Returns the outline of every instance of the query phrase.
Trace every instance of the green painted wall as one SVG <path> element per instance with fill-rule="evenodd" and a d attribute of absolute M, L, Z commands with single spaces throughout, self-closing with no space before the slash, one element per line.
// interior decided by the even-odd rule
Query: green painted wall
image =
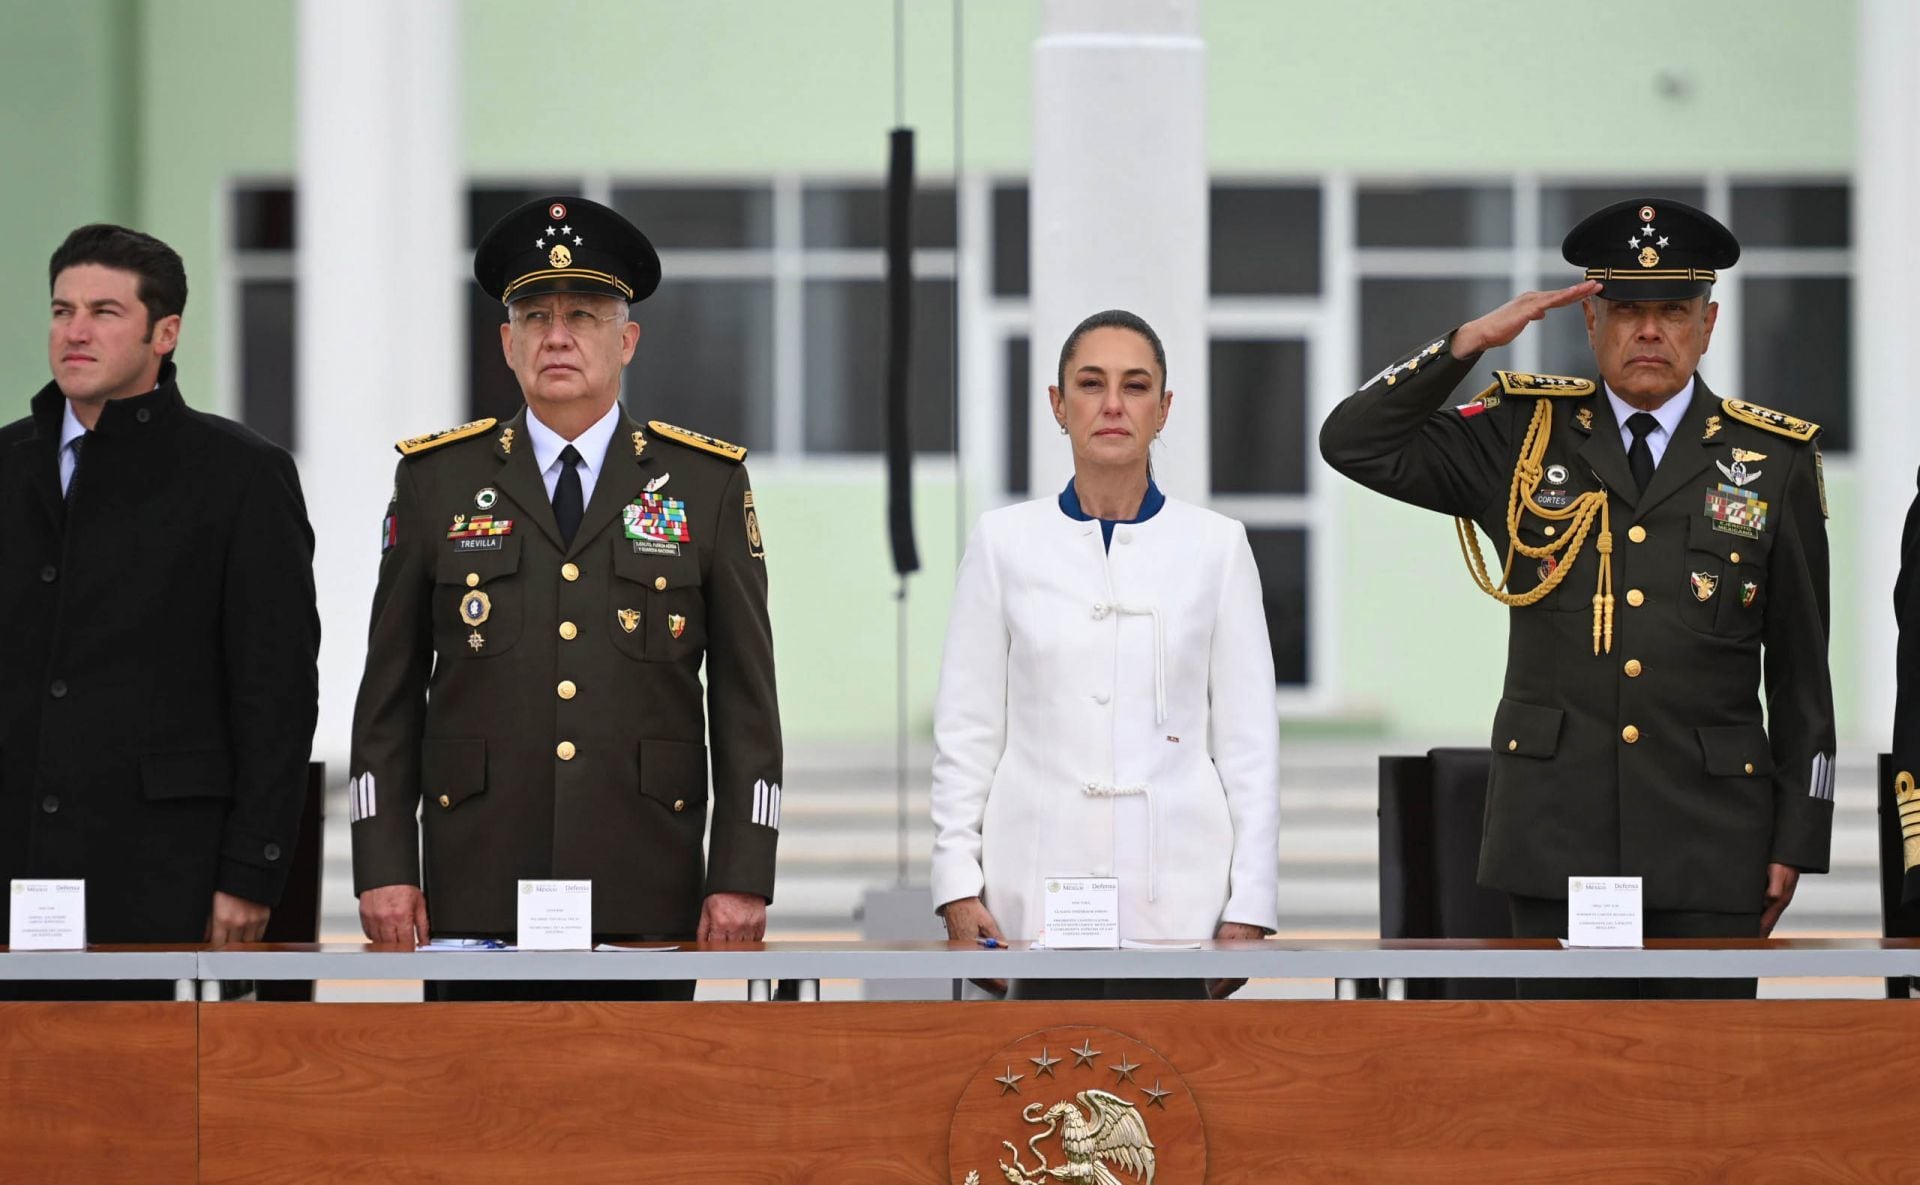
<path fill-rule="evenodd" d="M 1570 0 L 1374 0 L 1346 5 L 1206 0 L 1203 19 L 1210 64 L 1209 155 L 1219 173 L 1485 173 L 1516 169 L 1624 174 L 1715 169 L 1845 172 L 1853 154 L 1854 4 L 1780 0 L 1702 0 L 1652 13 Z M 186 256 L 193 292 L 180 359 L 191 396 L 211 407 L 228 398 L 215 390 L 223 187 L 235 178 L 290 176 L 296 159 L 294 0 L 0 0 L 0 227 L 0 373 L 15 411 L 44 380 L 45 257 L 68 228 L 96 217 L 126 218 L 170 241 Z M 475 175 L 761 176 L 778 171 L 879 177 L 894 111 L 893 0 L 558 0 L 539 5 L 470 0 L 462 6 L 462 122 L 468 170 Z M 1341 502 L 1338 716 L 1425 738 L 1480 737 L 1498 689 L 1506 613 L 1471 588 L 1447 522 L 1347 488 Z M 894 723 L 895 613 L 877 477 L 773 464 L 755 471 L 773 581 L 784 715 L 792 738 L 885 737 Z M 1032 55 L 1039 0 L 966 0 L 961 11 L 961 140 L 954 139 L 954 10 L 946 0 L 906 0 L 906 119 L 918 128 L 923 173 L 974 170 L 1018 175 L 1028 168 Z M 918 492 L 924 572 L 914 580 L 909 644 L 912 720 L 926 728 L 953 569 L 953 483 L 929 477 Z M 1832 465 L 1836 573 L 1848 572 L 1856 480 Z M 1852 657 L 1861 632 L 1843 595 L 1834 638 L 1842 720 L 1853 706 Z M 343 378 L 357 365 L 351 343 L 336 343 Z M 335 640 L 358 635 L 354 623 L 328 629 Z M 1661 94 L 1660 76 L 1679 80 L 1677 96 Z"/>

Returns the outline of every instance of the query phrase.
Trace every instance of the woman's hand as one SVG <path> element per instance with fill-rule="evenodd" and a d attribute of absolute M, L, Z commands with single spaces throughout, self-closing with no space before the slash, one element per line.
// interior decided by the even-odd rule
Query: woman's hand
<path fill-rule="evenodd" d="M 1265 937 L 1266 931 L 1260 927 L 1236 922 L 1223 922 L 1216 928 L 1215 940 L 1247 940 L 1256 941 Z M 1211 979 L 1207 981 L 1208 996 L 1212 999 L 1224 999 L 1240 989 L 1247 982 L 1244 978 L 1236 979 Z"/>
<path fill-rule="evenodd" d="M 948 902 L 939 911 L 945 923 L 950 940 L 972 943 L 987 937 L 1004 943 L 1004 937 L 996 921 L 978 896 Z M 973 979 L 976 985 L 996 996 L 1004 996 L 1008 990 L 1005 979 Z"/>

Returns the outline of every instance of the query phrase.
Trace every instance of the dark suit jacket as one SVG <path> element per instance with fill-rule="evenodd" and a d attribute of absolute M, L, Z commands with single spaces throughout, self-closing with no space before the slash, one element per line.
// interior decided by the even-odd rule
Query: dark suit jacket
<path fill-rule="evenodd" d="M 312 571 L 313 541 L 294 464 L 288 454 L 236 423 L 187 407 L 176 388 L 169 362 L 154 393 L 108 403 L 84 449 L 69 505 L 62 503 L 57 458 L 65 399 L 52 384 L 34 397 L 31 416 L 0 429 L 0 735 L 0 877 L 78 877 L 87 880 L 89 939 L 96 942 L 198 942 L 216 889 L 268 905 L 278 902 L 293 855 L 317 709 L 318 622 Z"/>
<path fill-rule="evenodd" d="M 1897 635 L 1896 699 L 1892 755 L 1895 772 L 1895 794 L 1903 842 L 1903 899 L 1909 903 L 1920 901 L 1920 497 L 1910 505 L 1903 533 L 1901 564 L 1894 592 Z"/>
<path fill-rule="evenodd" d="M 525 428 L 526 410 L 504 425 L 486 423 L 399 462 L 373 608 L 367 660 L 355 712 L 351 788 L 356 891 L 421 880 L 421 832 L 430 923 L 437 934 L 512 935 L 518 878 L 593 880 L 593 930 L 605 936 L 692 936 L 705 894 L 726 891 L 772 896 L 782 752 L 764 562 L 746 469 L 738 461 L 622 417 L 575 538 L 563 547 Z M 651 486 L 656 508 L 685 514 L 680 528 L 632 521 Z M 708 817 L 708 736 L 712 738 L 712 833 L 703 867 Z M 502 533 L 474 535 L 474 516 L 512 524 Z"/>
<path fill-rule="evenodd" d="M 1825 872 L 1831 828 L 1835 734 L 1828 660 L 1828 555 L 1816 446 L 1744 420 L 1700 383 L 1644 494 L 1637 491 L 1610 402 L 1599 384 L 1553 379 L 1517 384 L 1542 391 L 1570 381 L 1582 394 L 1490 395 L 1463 408 L 1441 408 L 1474 361 L 1453 360 L 1443 337 L 1372 381 L 1337 407 L 1321 430 L 1327 463 L 1360 483 L 1402 501 L 1476 521 L 1501 556 L 1508 542 L 1507 507 L 1517 462 L 1537 400 L 1549 401 L 1550 431 L 1540 495 L 1557 500 L 1605 489 L 1610 513 L 1614 611 L 1611 653 L 1595 654 L 1593 610 L 1600 565 L 1598 521 L 1562 583 L 1536 605 L 1511 608 L 1505 688 L 1492 727 L 1493 760 L 1480 871 L 1482 885 L 1528 896 L 1565 897 L 1568 875 L 1640 875 L 1649 909 L 1760 912 L 1770 861 Z M 1538 548 L 1568 527 L 1524 511 L 1520 538 Z M 1509 590 L 1526 593 L 1544 579 L 1537 561 L 1520 558 Z M 1749 495 L 1765 503 L 1757 526 L 1725 518 L 1729 497 L 1750 514 Z M 1722 469 L 1756 453 L 1736 486 Z"/>

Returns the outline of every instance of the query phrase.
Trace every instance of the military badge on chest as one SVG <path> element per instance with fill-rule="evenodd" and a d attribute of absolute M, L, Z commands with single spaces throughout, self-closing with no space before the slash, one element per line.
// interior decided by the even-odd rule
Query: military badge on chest
<path fill-rule="evenodd" d="M 470 589 L 462 595 L 459 611 L 462 622 L 473 629 L 466 642 L 476 653 L 483 649 L 485 640 L 478 627 L 486 623 L 491 611 L 491 603 L 488 594 L 477 589 Z"/>
<path fill-rule="evenodd" d="M 1758 538 L 1766 526 L 1768 503 L 1748 487 L 1763 475 L 1760 470 L 1748 468 L 1752 464 L 1765 460 L 1767 455 L 1737 447 L 1731 449 L 1731 461 L 1716 461 L 1716 465 L 1726 480 L 1706 493 L 1704 514 L 1710 519 L 1715 530 L 1748 538 Z"/>
<path fill-rule="evenodd" d="M 1571 503 L 1573 496 L 1568 487 L 1570 476 L 1568 468 L 1561 464 L 1552 464 L 1546 468 L 1542 485 L 1534 492 L 1533 499 L 1537 505 L 1551 509 L 1563 509 Z"/>
<path fill-rule="evenodd" d="M 622 509 L 623 531 L 636 554 L 679 555 L 683 545 L 691 542 L 685 504 L 681 499 L 660 496 L 659 492 L 671 475 L 663 474 L 648 482 L 640 497 Z"/>
<path fill-rule="evenodd" d="M 456 551 L 473 551 L 500 550 L 513 529 L 513 520 L 496 518 L 490 514 L 475 515 L 470 518 L 462 514 L 455 514 L 446 538 L 453 542 Z"/>

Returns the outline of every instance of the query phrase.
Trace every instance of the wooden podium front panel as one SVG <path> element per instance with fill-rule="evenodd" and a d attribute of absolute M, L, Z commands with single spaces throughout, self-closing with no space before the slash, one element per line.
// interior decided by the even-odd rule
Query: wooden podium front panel
<path fill-rule="evenodd" d="M 1208 1182 L 1415 1183 L 1911 1182 L 1920 1179 L 1920 1125 L 1911 1102 L 1920 1076 L 1920 1011 L 1903 1002 L 1251 1002 L 313 1005 L 221 1004 L 201 1008 L 202 1182 L 641 1182 L 960 1183 L 965 1167 L 945 1164 L 954 1107 L 978 1073 L 1024 1035 L 1060 1026 L 1103 1026 L 1152 1047 L 1183 1076 L 1203 1117 Z M 1046 1103 L 1070 1091 L 1048 1083 L 1030 1096 Z"/>
<path fill-rule="evenodd" d="M 196 1006 L 191 1003 L 95 1003 L 0 1003 L 0 1181 L 39 1185 L 190 1184 L 196 1180 Z"/>

